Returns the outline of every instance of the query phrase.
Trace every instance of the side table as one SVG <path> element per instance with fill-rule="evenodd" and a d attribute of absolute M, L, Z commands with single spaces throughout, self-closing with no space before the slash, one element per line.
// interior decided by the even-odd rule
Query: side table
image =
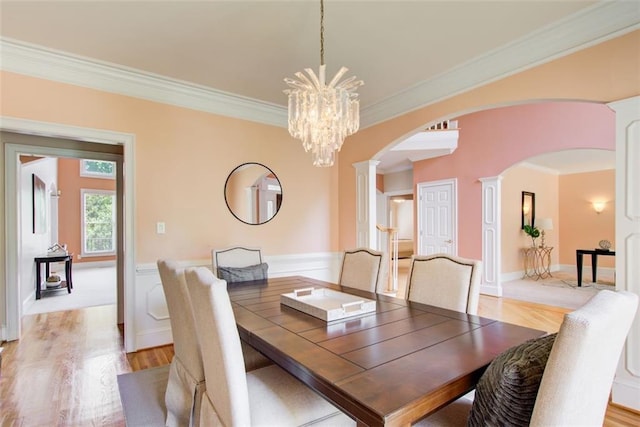
<path fill-rule="evenodd" d="M 598 249 L 591 250 L 581 249 L 577 249 L 576 252 L 577 280 L 578 287 L 582 287 L 582 275 L 583 257 L 586 253 L 591 255 L 592 279 L 593 283 L 596 283 L 597 263 L 597 259 L 598 255 L 611 256 L 615 256 L 615 251 L 606 250 Z"/>
<path fill-rule="evenodd" d="M 548 277 L 552 277 L 550 270 L 551 254 L 553 247 L 544 246 L 546 247 L 533 247 L 523 248 L 524 262 L 524 274 L 523 278 L 543 279 Z"/>
<path fill-rule="evenodd" d="M 69 254 L 67 255 L 36 257 L 34 259 L 36 266 L 36 300 L 40 299 L 43 292 L 62 289 L 66 287 L 69 294 L 73 288 L 72 277 L 72 262 L 73 254 Z M 41 289 L 42 285 L 41 265 L 45 263 L 45 278 L 50 276 L 50 263 L 54 263 L 56 262 L 65 262 L 65 279 L 60 285 L 53 288 L 45 289 Z"/>

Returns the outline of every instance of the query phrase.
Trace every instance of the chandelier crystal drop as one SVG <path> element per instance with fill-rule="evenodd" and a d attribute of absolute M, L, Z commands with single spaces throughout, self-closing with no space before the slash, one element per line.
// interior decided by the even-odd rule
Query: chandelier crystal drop
<path fill-rule="evenodd" d="M 284 91 L 288 96 L 288 130 L 293 137 L 302 141 L 304 150 L 312 153 L 313 165 L 320 167 L 328 167 L 333 165 L 335 160 L 335 153 L 340 150 L 346 137 L 356 132 L 359 128 L 359 101 L 356 89 L 364 83 L 360 80 L 357 81 L 355 76 L 339 81 L 349 69 L 342 67 L 329 83 L 326 82 L 326 66 L 324 62 L 324 21 L 323 4 L 321 0 L 321 64 L 317 76 L 312 69 L 305 69 L 306 75 L 301 72 L 294 73 L 297 79 L 285 78 L 285 82 L 291 88 Z"/>

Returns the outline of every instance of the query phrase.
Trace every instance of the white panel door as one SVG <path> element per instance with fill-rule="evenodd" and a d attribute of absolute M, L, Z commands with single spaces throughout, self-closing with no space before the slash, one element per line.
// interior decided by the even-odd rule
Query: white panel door
<path fill-rule="evenodd" d="M 456 200 L 457 196 L 456 187 L 456 180 L 447 180 L 428 183 L 420 183 L 417 187 L 418 200 L 417 215 L 418 255 L 428 255 L 438 253 L 444 253 L 457 256 L 456 229 Z"/>

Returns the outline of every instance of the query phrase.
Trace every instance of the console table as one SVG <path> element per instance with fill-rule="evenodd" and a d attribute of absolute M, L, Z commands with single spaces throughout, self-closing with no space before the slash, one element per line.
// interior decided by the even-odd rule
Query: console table
<path fill-rule="evenodd" d="M 73 254 L 69 254 L 67 255 L 36 257 L 34 258 L 36 265 L 36 300 L 40 299 L 43 292 L 62 289 L 66 287 L 69 294 L 73 288 L 72 279 L 72 262 Z M 65 262 L 65 280 L 62 281 L 59 286 L 52 288 L 48 288 L 42 289 L 41 265 L 45 263 L 45 280 L 50 274 L 50 263 L 55 263 L 57 262 Z"/>
<path fill-rule="evenodd" d="M 594 283 L 596 282 L 597 264 L 597 255 L 611 256 L 615 256 L 615 251 L 598 249 L 592 250 L 577 249 L 576 252 L 577 278 L 577 286 L 580 287 L 582 286 L 582 275 L 583 257 L 586 253 L 591 255 L 592 281 Z"/>
<path fill-rule="evenodd" d="M 551 277 L 550 267 L 552 247 L 544 246 L 546 247 L 533 247 L 523 248 L 524 260 L 524 278 L 532 278 L 536 280 Z"/>

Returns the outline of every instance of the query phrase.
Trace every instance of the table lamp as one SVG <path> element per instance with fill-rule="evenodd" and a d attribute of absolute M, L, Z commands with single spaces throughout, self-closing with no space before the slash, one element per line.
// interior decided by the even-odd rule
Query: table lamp
<path fill-rule="evenodd" d="M 536 227 L 541 230 L 541 247 L 545 248 L 545 230 L 552 230 L 553 228 L 553 223 L 551 218 L 540 218 L 536 220 Z"/>

